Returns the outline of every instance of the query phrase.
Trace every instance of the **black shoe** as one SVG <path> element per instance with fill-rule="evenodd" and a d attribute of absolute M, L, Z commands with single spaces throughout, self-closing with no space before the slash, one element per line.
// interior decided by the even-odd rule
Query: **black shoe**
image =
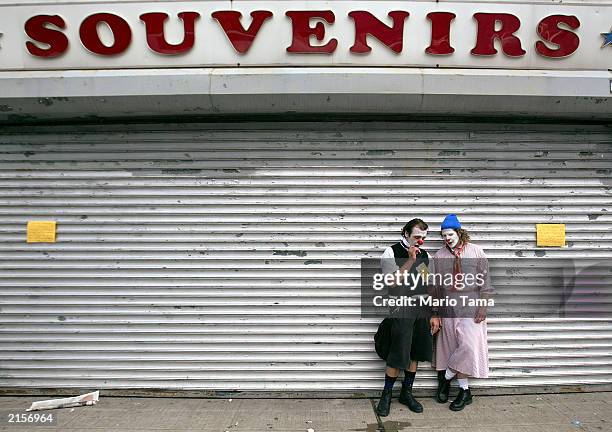
<path fill-rule="evenodd" d="M 379 416 L 384 417 L 389 414 L 392 395 L 392 389 L 385 389 L 382 393 L 379 401 L 377 406 L 375 410 Z"/>
<path fill-rule="evenodd" d="M 445 375 L 445 371 L 440 371 L 438 374 L 438 388 L 436 394 L 436 401 L 440 403 L 446 403 L 448 400 L 451 380 L 446 380 Z"/>
<path fill-rule="evenodd" d="M 412 394 L 412 392 L 409 388 L 402 386 L 401 393 L 400 392 L 399 402 L 405 405 L 412 411 L 416 413 L 420 413 L 423 412 L 423 408 L 422 404 L 417 401 Z"/>
<path fill-rule="evenodd" d="M 467 405 L 472 404 L 472 396 L 469 388 L 464 390 L 460 388 L 458 396 L 455 399 L 449 406 L 450 410 L 459 411 L 463 409 Z"/>

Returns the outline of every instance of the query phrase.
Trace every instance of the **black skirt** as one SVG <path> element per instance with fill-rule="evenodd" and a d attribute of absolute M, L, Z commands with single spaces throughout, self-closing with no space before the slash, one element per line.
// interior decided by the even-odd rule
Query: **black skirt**
<path fill-rule="evenodd" d="M 394 368 L 407 369 L 412 361 L 427 361 L 431 362 L 433 350 L 433 337 L 430 331 L 430 324 L 428 318 L 392 318 L 393 324 L 391 330 L 391 343 L 389 353 L 386 362 L 387 366 Z"/>

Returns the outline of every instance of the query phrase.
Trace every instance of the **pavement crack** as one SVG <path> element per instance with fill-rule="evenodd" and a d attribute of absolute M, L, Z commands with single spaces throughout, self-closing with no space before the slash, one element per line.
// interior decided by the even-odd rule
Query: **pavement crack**
<path fill-rule="evenodd" d="M 374 415 L 375 415 L 378 426 L 377 430 L 379 431 L 377 432 L 385 432 L 385 428 L 384 424 L 379 416 L 376 411 L 376 404 L 375 400 L 371 399 L 370 400 L 373 409 Z"/>

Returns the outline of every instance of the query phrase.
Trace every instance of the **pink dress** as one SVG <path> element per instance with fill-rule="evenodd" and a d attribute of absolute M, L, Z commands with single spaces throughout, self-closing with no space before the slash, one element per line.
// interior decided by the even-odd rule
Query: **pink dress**
<path fill-rule="evenodd" d="M 487 328 L 486 321 L 476 324 L 473 318 L 452 318 L 442 317 L 442 327 L 436 336 L 432 365 L 438 371 L 450 368 L 460 373 L 477 378 L 488 378 L 488 359 Z M 435 272 L 444 272 L 449 271 L 449 266 L 455 257 L 445 245 L 433 257 Z M 463 258 L 481 258 L 480 262 L 487 263 L 485 255 L 481 247 L 471 243 L 467 243 L 461 256 Z M 488 263 L 484 269 L 478 269 L 486 273 L 485 283 L 478 286 L 479 293 L 493 293 L 488 274 Z M 452 290 L 452 286 L 444 284 L 438 287 L 442 296 L 458 294 Z"/>

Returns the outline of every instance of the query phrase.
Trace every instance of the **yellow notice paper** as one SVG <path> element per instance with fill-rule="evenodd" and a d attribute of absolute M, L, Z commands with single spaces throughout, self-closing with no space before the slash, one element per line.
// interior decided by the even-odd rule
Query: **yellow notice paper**
<path fill-rule="evenodd" d="M 31 221 L 27 223 L 27 243 L 35 243 L 39 242 L 52 243 L 56 242 L 56 221 Z"/>
<path fill-rule="evenodd" d="M 537 238 L 537 247 L 546 246 L 561 247 L 565 246 L 565 224 L 536 224 Z"/>

